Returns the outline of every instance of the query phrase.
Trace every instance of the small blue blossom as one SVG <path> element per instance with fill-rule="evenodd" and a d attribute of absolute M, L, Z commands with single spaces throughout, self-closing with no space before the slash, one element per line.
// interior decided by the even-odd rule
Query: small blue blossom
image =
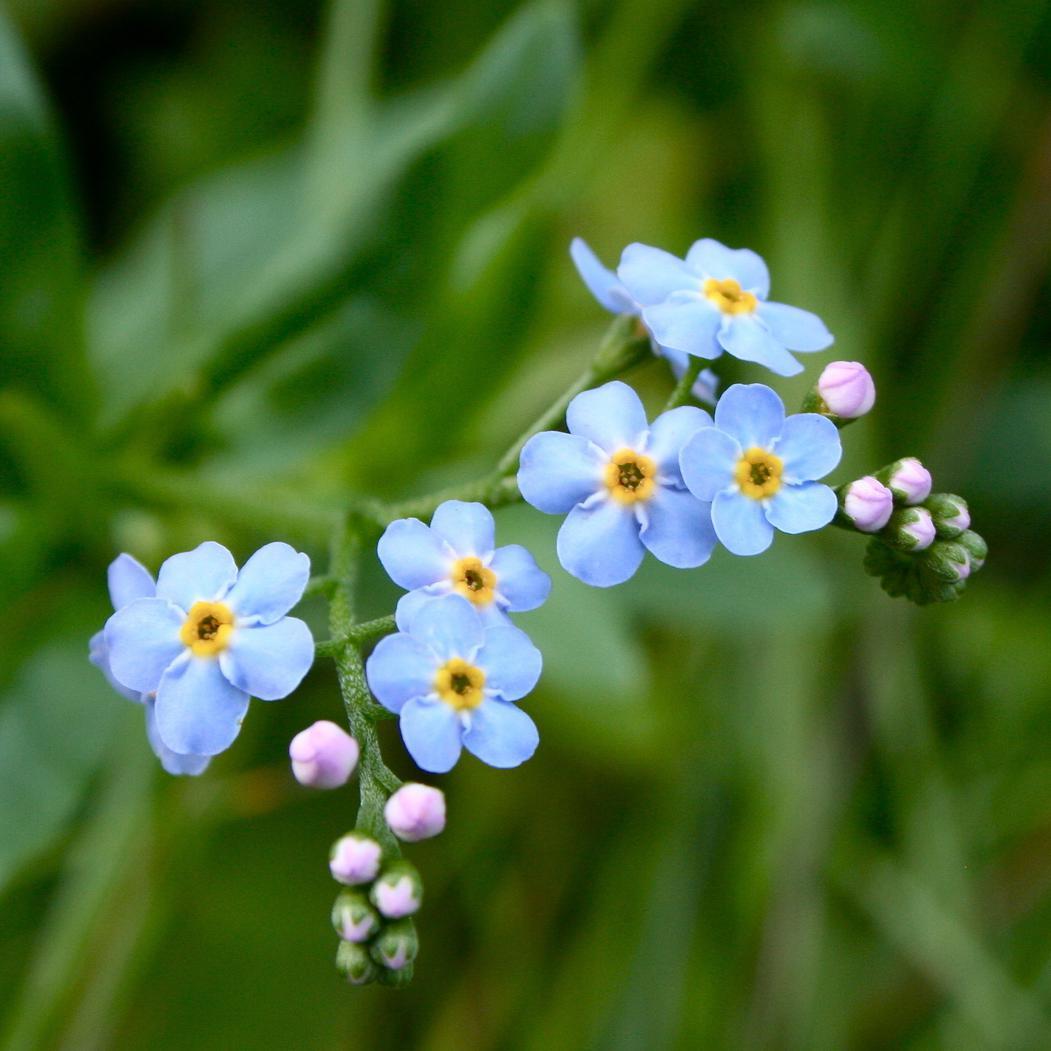
<path fill-rule="evenodd" d="M 463 746 L 491 767 L 509 768 L 520 764 L 532 756 L 540 739 L 533 720 L 513 703 L 533 690 L 542 668 L 542 656 L 524 633 L 511 625 L 483 621 L 469 601 L 456 593 L 432 599 L 414 609 L 400 632 L 380 640 L 365 666 L 369 687 L 383 706 L 400 715 L 400 728 L 407 749 L 422 770 L 444 774 L 456 764 Z"/>
<path fill-rule="evenodd" d="M 735 555 L 754 555 L 766 550 L 772 542 L 774 529 L 793 534 L 816 530 L 828 524 L 836 514 L 837 500 L 834 490 L 818 482 L 840 462 L 841 444 L 836 426 L 825 417 L 809 412 L 786 417 L 782 401 L 774 391 L 762 384 L 743 385 L 731 385 L 716 405 L 714 425 L 696 431 L 682 447 L 680 461 L 684 482 L 699 500 L 712 501 L 712 519 L 719 541 Z"/>
<path fill-rule="evenodd" d="M 569 432 L 543 432 L 531 437 L 522 450 L 517 483 L 525 500 L 544 513 L 568 515 L 558 533 L 557 554 L 565 570 L 591 586 L 607 587 L 623 582 L 635 573 L 647 549 L 662 562 L 680 568 L 698 567 L 708 560 L 716 541 L 710 518 L 710 504 L 701 502 L 687 490 L 679 468 L 679 449 L 696 430 L 711 425 L 711 417 L 698 407 L 684 406 L 663 413 L 650 425 L 636 391 L 618 380 L 576 395 L 565 412 Z"/>
<path fill-rule="evenodd" d="M 112 687 L 122 696 L 142 704 L 145 710 L 147 739 L 167 773 L 178 775 L 198 775 L 207 767 L 210 757 L 192 754 L 179 754 L 168 748 L 159 737 L 156 726 L 155 695 L 131 690 L 119 683 L 112 674 L 104 631 L 98 631 L 90 641 L 89 658 L 102 672 Z M 153 577 L 138 561 L 128 554 L 120 554 L 108 567 L 108 583 L 110 596 L 115 612 L 137 599 L 155 597 L 156 587 Z"/>
<path fill-rule="evenodd" d="M 264 700 L 282 699 L 296 688 L 314 661 L 314 642 L 305 622 L 285 615 L 301 598 L 309 576 L 309 558 L 283 543 L 271 543 L 258 550 L 239 571 L 227 548 L 207 541 L 192 551 L 173 555 L 162 564 L 153 596 L 145 593 L 123 605 L 107 620 L 104 635 L 109 671 L 115 682 L 136 694 L 155 694 L 154 712 L 157 740 L 179 755 L 212 756 L 226 749 L 235 740 L 252 695 Z"/>
<path fill-rule="evenodd" d="M 660 249 L 636 243 L 624 249 L 616 275 L 624 291 L 640 306 L 642 320 L 658 344 L 700 358 L 717 359 L 724 351 L 742 360 L 760 364 L 783 376 L 795 375 L 804 368 L 789 351 L 810 352 L 827 348 L 834 341 L 821 319 L 806 310 L 768 300 L 770 281 L 766 263 L 753 251 L 746 249 L 733 250 L 710 238 L 696 241 L 683 260 Z"/>
<path fill-rule="evenodd" d="M 551 589 L 550 577 L 540 569 L 527 549 L 517 544 L 495 548 L 495 524 L 491 512 L 482 504 L 453 500 L 442 503 L 434 512 L 430 527 L 414 517 L 390 522 L 378 544 L 378 557 L 393 581 L 410 592 L 397 603 L 396 622 L 402 631 L 418 606 L 438 596 L 457 593 L 470 600 L 484 620 L 495 623 L 510 623 L 507 613 L 534 610 L 545 601 Z"/>

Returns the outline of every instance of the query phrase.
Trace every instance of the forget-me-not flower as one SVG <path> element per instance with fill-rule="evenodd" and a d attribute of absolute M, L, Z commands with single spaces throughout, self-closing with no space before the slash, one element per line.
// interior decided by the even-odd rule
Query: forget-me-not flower
<path fill-rule="evenodd" d="M 492 513 L 481 503 L 448 500 L 436 508 L 429 527 L 415 517 L 391 521 L 377 545 L 378 558 L 393 581 L 409 591 L 397 603 L 396 622 L 402 631 L 418 606 L 438 596 L 456 592 L 470 601 L 486 621 L 509 623 L 507 613 L 537 609 L 547 598 L 551 585 L 550 577 L 538 567 L 528 549 L 516 544 L 495 548 L 495 528 Z"/>
<path fill-rule="evenodd" d="M 384 706 L 399 715 L 401 733 L 408 750 L 419 767 L 433 773 L 445 773 L 456 764 L 463 746 L 490 766 L 507 768 L 519 765 L 533 754 L 540 738 L 533 720 L 514 703 L 533 690 L 541 672 L 542 656 L 525 633 L 510 625 L 483 621 L 469 601 L 456 593 L 429 600 L 412 611 L 402 631 L 381 640 L 367 660 L 366 673 L 370 689 Z"/>
<path fill-rule="evenodd" d="M 566 409 L 568 432 L 542 432 L 529 439 L 522 451 L 517 483 L 525 500 L 542 512 L 568 515 L 558 533 L 557 552 L 563 568 L 586 583 L 602 587 L 618 584 L 633 576 L 647 550 L 664 563 L 681 568 L 697 567 L 707 561 L 715 544 L 709 505 L 695 498 L 686 488 L 679 467 L 679 449 L 696 430 L 711 424 L 711 417 L 698 407 L 682 406 L 661 414 L 650 426 L 638 394 L 623 382 L 615 381 L 577 395 Z"/>
<path fill-rule="evenodd" d="M 155 693 L 156 732 L 166 747 L 180 754 L 213 755 L 225 750 L 235 739 L 252 695 L 264 700 L 282 699 L 297 687 L 313 662 L 315 643 L 305 622 L 285 615 L 300 600 L 309 577 L 309 558 L 283 543 L 271 543 L 258 550 L 239 571 L 229 551 L 219 543 L 205 542 L 191 552 L 179 553 L 165 560 L 158 574 L 155 597 L 141 597 L 123 606 L 106 622 L 105 637 L 111 673 L 118 683 L 137 693 Z"/>
<path fill-rule="evenodd" d="M 625 248 L 616 274 L 621 285 L 641 309 L 642 320 L 658 344 L 699 358 L 714 359 L 726 352 L 742 360 L 756 362 L 783 376 L 796 375 L 803 367 L 790 351 L 808 352 L 826 349 L 834 341 L 821 319 L 806 310 L 767 300 L 771 280 L 764 260 L 749 249 L 731 249 L 712 239 L 701 239 L 691 247 L 684 260 L 658 248 L 636 243 Z"/>
<path fill-rule="evenodd" d="M 775 528 L 793 534 L 819 529 L 828 524 L 837 512 L 837 498 L 832 488 L 817 481 L 839 464 L 842 446 L 837 428 L 827 417 L 808 412 L 786 417 L 782 401 L 774 391 L 763 384 L 735 385 L 726 390 L 716 406 L 714 425 L 694 432 L 681 450 L 680 462 L 685 483 L 699 500 L 711 501 L 712 519 L 719 541 L 735 555 L 755 555 L 769 548 Z"/>
<path fill-rule="evenodd" d="M 90 640 L 89 658 L 103 673 L 110 685 L 122 696 L 142 704 L 145 712 L 147 739 L 166 772 L 177 775 L 197 775 L 204 771 L 210 760 L 209 756 L 176 753 L 166 746 L 159 736 L 156 724 L 155 695 L 129 689 L 115 679 L 110 668 L 109 654 L 104 631 L 100 630 Z M 108 567 L 108 587 L 114 610 L 118 610 L 139 598 L 154 598 L 156 591 L 155 581 L 149 571 L 130 555 L 121 553 Z"/>

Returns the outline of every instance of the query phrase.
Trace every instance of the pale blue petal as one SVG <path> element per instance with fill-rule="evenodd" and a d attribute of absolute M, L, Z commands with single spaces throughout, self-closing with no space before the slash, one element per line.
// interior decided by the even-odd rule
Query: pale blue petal
<path fill-rule="evenodd" d="M 762 503 L 737 492 L 725 492 L 718 493 L 712 505 L 712 521 L 719 541 L 733 554 L 745 556 L 758 554 L 766 550 L 772 542 L 774 530 L 765 516 Z"/>
<path fill-rule="evenodd" d="M 663 302 L 644 308 L 642 314 L 644 322 L 658 344 L 699 358 L 712 359 L 718 358 L 724 351 L 717 337 L 723 316 L 716 306 L 704 296 L 696 292 L 676 292 Z"/>
<path fill-rule="evenodd" d="M 575 396 L 567 407 L 566 418 L 568 427 L 571 433 L 588 439 L 605 452 L 611 454 L 623 448 L 636 448 L 648 426 L 645 410 L 636 392 L 622 381 L 611 381 L 597 388 L 585 391 Z"/>
<path fill-rule="evenodd" d="M 524 500 L 540 511 L 551 514 L 564 514 L 602 487 L 603 470 L 606 459 L 599 448 L 585 438 L 560 432 L 549 431 L 537 434 L 530 438 L 522 450 L 517 482 Z"/>
<path fill-rule="evenodd" d="M 784 406 L 779 396 L 768 386 L 761 384 L 735 384 L 728 389 L 718 401 L 715 412 L 715 425 L 736 439 L 744 451 L 752 447 L 769 449 L 774 441 L 781 433 L 785 420 Z"/>
<path fill-rule="evenodd" d="M 793 306 L 774 302 L 759 304 L 756 313 L 758 317 L 776 340 L 791 350 L 802 352 L 820 351 L 832 345 L 834 339 L 821 319 L 815 314 Z"/>
<path fill-rule="evenodd" d="M 572 509 L 559 530 L 556 547 L 560 563 L 567 572 L 588 584 L 598 587 L 607 587 L 622 583 L 635 573 L 644 555 L 644 548 L 638 536 L 638 526 L 632 509 L 609 499 L 604 499 L 590 506 L 578 506 Z"/>
<path fill-rule="evenodd" d="M 646 454 L 655 460 L 662 475 L 670 475 L 677 480 L 681 478 L 679 460 L 681 450 L 691 436 L 704 427 L 711 427 L 713 421 L 708 413 L 694 406 L 680 406 L 659 415 L 651 426 L 645 450 Z"/>
<path fill-rule="evenodd" d="M 509 701 L 518 700 L 532 690 L 539 678 L 542 667 L 542 655 L 524 632 L 509 625 L 491 627 L 486 633 L 485 641 L 474 661 L 486 674 L 485 689 L 494 691 L 503 699 Z"/>
<path fill-rule="evenodd" d="M 285 697 L 298 687 L 314 661 L 314 640 L 308 627 L 303 621 L 292 617 L 285 617 L 270 625 L 236 627 L 231 636 L 228 648 L 220 653 L 219 660 L 222 671 L 235 686 L 262 700 L 277 700 Z"/>
<path fill-rule="evenodd" d="M 156 587 L 153 577 L 139 562 L 130 555 L 122 553 L 109 565 L 107 573 L 110 598 L 115 610 L 119 609 L 140 598 L 155 598 Z"/>
<path fill-rule="evenodd" d="M 484 558 L 492 554 L 495 546 L 495 527 L 492 513 L 481 503 L 450 500 L 439 505 L 432 517 L 431 530 L 448 544 L 458 557 L 473 556 Z"/>
<path fill-rule="evenodd" d="M 391 711 L 399 712 L 407 701 L 431 693 L 439 662 L 427 646 L 404 633 L 399 633 L 381 639 L 366 661 L 366 677 L 370 689 L 380 703 Z"/>
<path fill-rule="evenodd" d="M 110 668 L 108 649 L 105 640 L 105 633 L 103 629 L 93 635 L 89 643 L 89 661 L 100 669 L 110 686 L 121 695 L 130 700 L 141 701 L 142 693 L 127 688 L 115 679 Z"/>
<path fill-rule="evenodd" d="M 232 555 L 225 547 L 212 541 L 206 541 L 192 551 L 180 553 L 170 557 L 162 564 L 158 576 L 156 594 L 158 598 L 165 599 L 188 611 L 196 601 L 212 601 L 222 599 L 237 579 L 238 571 Z"/>
<path fill-rule="evenodd" d="M 634 300 L 644 306 L 662 302 L 675 291 L 686 289 L 697 290 L 699 277 L 679 258 L 663 250 L 634 242 L 624 249 L 617 271 L 617 276 Z"/>
<path fill-rule="evenodd" d="M 453 585 L 449 579 L 437 584 L 405 593 L 398 601 L 395 612 L 395 624 L 401 632 L 408 632 L 410 624 L 421 606 L 439 596 L 451 593 Z"/>
<path fill-rule="evenodd" d="M 236 582 L 224 600 L 240 619 L 249 619 L 264 624 L 272 624 L 290 611 L 301 599 L 310 575 L 310 558 L 304 553 L 298 552 L 287 543 L 272 542 L 257 550 L 240 570 Z"/>
<path fill-rule="evenodd" d="M 765 514 L 772 525 L 783 532 L 794 534 L 820 529 L 829 524 L 837 511 L 837 500 L 835 492 L 827 485 L 812 481 L 797 485 L 785 485 L 768 501 Z"/>
<path fill-rule="evenodd" d="M 539 735 L 535 724 L 529 716 L 514 705 L 503 701 L 488 698 L 470 713 L 468 730 L 463 736 L 463 745 L 480 760 L 496 768 L 514 768 L 533 756 L 539 742 Z"/>
<path fill-rule="evenodd" d="M 512 544 L 497 549 L 489 568 L 497 575 L 496 590 L 507 602 L 509 610 L 518 612 L 536 609 L 547 599 L 551 588 L 551 577 L 540 568 L 531 553 L 524 546 Z"/>
<path fill-rule="evenodd" d="M 160 761 L 164 770 L 170 774 L 197 776 L 209 766 L 210 756 L 190 754 L 179 754 L 167 747 L 161 738 L 156 725 L 155 700 L 150 697 L 145 704 L 147 738 L 153 751 Z"/>
<path fill-rule="evenodd" d="M 773 451 L 783 460 L 785 481 L 790 482 L 809 481 L 822 478 L 837 466 L 842 454 L 841 440 L 837 427 L 827 418 L 811 412 L 790 416 L 785 422 L 781 437 L 774 444 Z"/>
<path fill-rule="evenodd" d="M 161 740 L 170 750 L 183 754 L 210 756 L 224 751 L 236 738 L 249 703 L 249 695 L 229 682 L 222 673 L 218 660 L 211 658 L 198 658 L 187 655 L 171 665 L 162 678 L 157 692 L 156 709 L 156 726 Z"/>
<path fill-rule="evenodd" d="M 716 543 L 716 538 L 711 519 L 711 505 L 699 500 L 688 491 L 661 486 L 653 497 L 642 506 L 643 525 L 639 535 L 643 544 L 660 561 L 677 568 L 694 568 L 707 562 Z"/>
<path fill-rule="evenodd" d="M 715 240 L 706 238 L 696 241 L 687 253 L 686 260 L 690 267 L 705 278 L 710 277 L 723 280 L 729 277 L 737 280 L 743 290 L 754 292 L 761 300 L 769 295 L 770 280 L 767 266 L 758 254 L 748 249 L 731 249 Z"/>
<path fill-rule="evenodd" d="M 140 693 L 155 691 L 165 670 L 185 649 L 179 634 L 185 619 L 183 612 L 171 603 L 160 598 L 143 598 L 133 602 L 114 613 L 105 625 L 105 640 L 108 651 L 110 669 L 115 679 L 128 689 Z"/>
<path fill-rule="evenodd" d="M 431 648 L 443 661 L 453 657 L 470 659 L 484 641 L 484 628 L 470 601 L 458 594 L 448 594 L 423 605 L 414 615 L 408 628 L 413 637 Z"/>
<path fill-rule="evenodd" d="M 462 723 L 458 714 L 452 707 L 439 700 L 415 698 L 404 705 L 401 711 L 400 728 L 405 745 L 413 759 L 420 768 L 431 773 L 445 773 L 455 765 L 461 752 Z"/>
<path fill-rule="evenodd" d="M 391 579 L 400 587 L 410 590 L 426 586 L 448 577 L 455 556 L 441 538 L 416 517 L 392 521 L 387 527 L 377 545 L 378 558 Z"/>
<path fill-rule="evenodd" d="M 570 255 L 579 274 L 591 293 L 604 308 L 614 313 L 638 314 L 638 308 L 625 288 L 612 270 L 604 266 L 587 243 L 578 237 L 573 239 L 570 246 Z"/>
<path fill-rule="evenodd" d="M 680 454 L 680 465 L 683 479 L 692 494 L 701 501 L 711 502 L 719 492 L 733 485 L 735 468 L 742 455 L 742 448 L 735 438 L 715 426 L 698 430 L 684 446 Z"/>
<path fill-rule="evenodd" d="M 727 316 L 718 336 L 719 342 L 727 352 L 741 360 L 760 364 L 781 376 L 792 376 L 802 371 L 803 367 L 792 355 L 753 315 Z"/>

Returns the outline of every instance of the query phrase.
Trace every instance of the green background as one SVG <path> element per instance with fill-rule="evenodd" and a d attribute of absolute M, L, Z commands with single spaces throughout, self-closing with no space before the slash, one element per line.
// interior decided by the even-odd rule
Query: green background
<path fill-rule="evenodd" d="M 1051 219 L 1051 7 L 1035 0 L 647 3 L 334 0 L 8 0 L 0 28 L 0 1046 L 9 1049 L 411 1048 L 416 1049 L 1037 1049 L 1051 1047 L 1051 616 L 1046 551 L 1051 459 L 1048 275 Z M 141 712 L 112 693 L 86 659 L 87 638 L 106 618 L 105 565 L 121 549 L 149 564 L 214 537 L 243 559 L 265 540 L 290 539 L 325 566 L 320 515 L 353 492 L 398 499 L 477 477 L 586 364 L 608 320 L 574 275 L 566 246 L 579 233 L 610 263 L 634 239 L 682 252 L 700 235 L 757 249 L 771 264 L 774 297 L 818 311 L 838 338 L 834 350 L 807 358 L 808 376 L 775 383 L 791 406 L 833 356 L 866 361 L 881 392 L 874 414 L 848 431 L 839 483 L 902 455 L 921 454 L 941 490 L 963 492 L 992 555 L 959 604 L 918 610 L 888 598 L 861 571 L 863 541 L 850 535 L 781 536 L 767 554 L 678 573 L 652 562 L 614 591 L 588 590 L 558 569 L 554 520 L 521 505 L 498 513 L 499 540 L 527 543 L 556 582 L 548 605 L 520 619 L 545 654 L 543 683 L 525 704 L 542 729 L 539 754 L 518 771 L 495 771 L 468 757 L 442 779 L 451 821 L 441 838 L 408 849 L 427 885 L 416 979 L 408 990 L 348 989 L 333 970 L 327 845 L 353 822 L 355 789 L 309 794 L 289 777 L 286 742 L 308 722 L 340 712 L 333 668 L 324 658 L 289 701 L 253 705 L 239 741 L 198 780 L 165 777 L 144 742 Z M 397 594 L 370 557 L 360 603 L 365 616 L 389 613 Z M 656 359 L 631 376 L 651 407 L 666 397 L 671 380 Z M 404 777 L 415 772 L 389 724 L 384 755 Z M 719 363 L 724 381 L 770 377 Z M 305 614 L 324 636 L 324 609 L 308 603 Z"/>

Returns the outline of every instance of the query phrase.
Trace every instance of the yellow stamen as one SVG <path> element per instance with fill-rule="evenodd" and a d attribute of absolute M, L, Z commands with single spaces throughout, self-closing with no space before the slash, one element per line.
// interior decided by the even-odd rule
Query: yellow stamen
<path fill-rule="evenodd" d="M 208 657 L 215 656 L 228 647 L 234 627 L 235 618 L 231 609 L 223 603 L 217 602 L 199 601 L 194 603 L 180 631 L 180 639 L 197 657 Z"/>
<path fill-rule="evenodd" d="M 737 280 L 730 278 L 721 280 L 713 278 L 709 278 L 704 281 L 703 288 L 704 295 L 716 305 L 723 313 L 735 315 L 754 312 L 758 304 L 757 298 L 753 293 L 743 290 Z"/>
<path fill-rule="evenodd" d="M 481 669 L 459 658 L 452 658 L 439 669 L 435 677 L 434 686 L 441 699 L 458 711 L 476 708 L 484 698 L 483 688 L 485 683 L 485 674 Z"/>
<path fill-rule="evenodd" d="M 450 576 L 455 591 L 467 598 L 473 603 L 480 606 L 488 605 L 494 598 L 497 579 L 495 572 L 484 566 L 480 559 L 469 555 L 457 561 L 453 566 Z"/>
<path fill-rule="evenodd" d="M 606 466 L 604 480 L 611 497 L 618 502 L 627 505 L 647 500 L 655 493 L 657 467 L 652 458 L 624 447 L 612 455 Z"/>
<path fill-rule="evenodd" d="M 743 494 L 755 500 L 767 499 L 777 493 L 782 484 L 783 462 L 780 457 L 759 447 L 752 447 L 745 451 L 735 468 L 735 478 Z"/>

